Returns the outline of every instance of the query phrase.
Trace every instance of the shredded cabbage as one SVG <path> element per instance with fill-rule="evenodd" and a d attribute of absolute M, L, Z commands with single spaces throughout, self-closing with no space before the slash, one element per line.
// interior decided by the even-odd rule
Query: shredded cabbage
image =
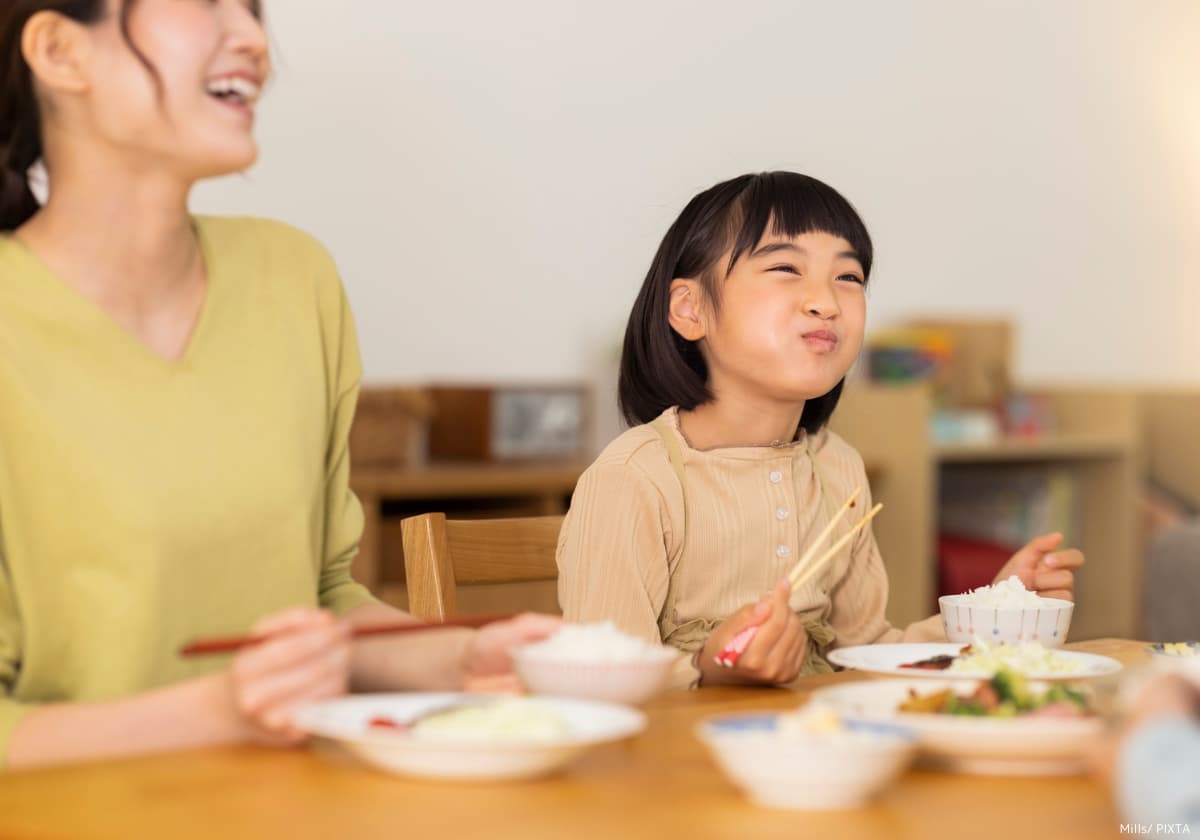
<path fill-rule="evenodd" d="M 970 653 L 958 656 L 946 671 L 953 673 L 963 673 L 991 675 L 1003 669 L 1008 669 L 1026 675 L 1072 674 L 1084 670 L 1083 664 L 1060 653 L 1046 648 L 1038 642 L 1012 644 L 1004 642 L 991 644 L 977 638 L 972 642 Z"/>

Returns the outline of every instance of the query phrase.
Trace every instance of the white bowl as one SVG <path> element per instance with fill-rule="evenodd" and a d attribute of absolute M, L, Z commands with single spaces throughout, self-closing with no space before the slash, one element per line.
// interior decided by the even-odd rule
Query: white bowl
<path fill-rule="evenodd" d="M 783 733 L 778 730 L 778 714 L 751 713 L 716 717 L 700 724 L 696 732 L 727 777 L 756 803 L 773 808 L 812 810 L 848 809 L 860 806 L 899 775 L 911 761 L 916 745 L 914 733 L 902 727 L 861 721 L 846 721 L 846 731 L 816 734 Z"/>
<path fill-rule="evenodd" d="M 1186 642 L 1188 652 L 1181 654 L 1170 654 L 1163 651 L 1161 644 L 1151 645 L 1149 649 L 1151 656 L 1148 668 L 1144 669 L 1148 674 L 1170 673 L 1190 681 L 1200 688 L 1200 642 Z"/>
<path fill-rule="evenodd" d="M 675 664 L 682 655 L 679 651 L 668 647 L 649 649 L 638 658 L 621 660 L 584 660 L 559 656 L 529 647 L 520 647 L 511 652 L 515 670 L 525 687 L 532 693 L 568 697 L 574 697 L 637 706 L 665 690 Z"/>
<path fill-rule="evenodd" d="M 1147 646 L 1147 650 L 1156 660 L 1160 658 L 1164 661 L 1171 662 L 1184 662 L 1200 660 L 1200 641 L 1186 641 L 1175 643 L 1154 643 Z"/>
<path fill-rule="evenodd" d="M 968 594 L 940 596 L 939 605 L 943 623 L 949 642 L 969 643 L 977 638 L 990 642 L 1002 642 L 1016 643 L 1036 641 L 1048 648 L 1059 647 L 1065 643 L 1074 605 L 1071 601 L 1041 597 L 1039 606 L 1007 608 L 979 606 L 971 603 Z"/>
<path fill-rule="evenodd" d="M 392 773 L 429 778 L 460 780 L 526 779 L 550 774 L 597 744 L 628 738 L 645 728 L 645 717 L 639 711 L 619 706 L 571 699 L 541 698 L 537 700 L 566 724 L 567 735 L 551 739 L 478 738 L 470 739 L 418 736 L 370 727 L 371 719 L 382 716 L 397 721 L 408 721 L 426 712 L 465 702 L 478 702 L 481 696 L 455 693 L 416 693 L 412 694 L 365 694 L 304 706 L 292 716 L 296 726 L 313 735 L 333 740 L 367 763 Z"/>

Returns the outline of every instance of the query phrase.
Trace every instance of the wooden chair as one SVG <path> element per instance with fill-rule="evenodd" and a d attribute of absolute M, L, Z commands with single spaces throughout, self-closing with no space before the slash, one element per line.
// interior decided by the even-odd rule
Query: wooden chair
<path fill-rule="evenodd" d="M 563 515 L 483 520 L 449 520 L 440 512 L 404 518 L 401 527 L 410 614 L 422 620 L 440 620 L 457 614 L 457 586 L 462 585 L 549 581 L 557 579 L 556 548 Z"/>

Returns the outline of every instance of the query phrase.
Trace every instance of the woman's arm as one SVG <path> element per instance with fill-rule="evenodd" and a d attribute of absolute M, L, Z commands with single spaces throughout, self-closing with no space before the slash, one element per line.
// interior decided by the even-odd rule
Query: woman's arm
<path fill-rule="evenodd" d="M 229 673 L 222 672 L 142 694 L 104 703 L 65 703 L 36 706 L 19 721 L 9 742 L 6 768 L 23 769 L 35 766 L 239 742 L 248 738 L 249 726 L 237 713 Z"/>
<path fill-rule="evenodd" d="M 360 640 L 354 643 L 351 662 L 351 685 L 355 691 L 420 690 L 458 690 L 477 687 L 516 688 L 518 684 L 513 676 L 509 649 L 520 644 L 545 638 L 559 628 L 560 620 L 550 616 L 526 614 L 507 621 L 493 623 L 479 630 L 450 629 Z M 408 614 L 382 603 L 368 603 L 351 610 L 346 617 L 352 626 L 366 626 L 414 619 Z"/>
<path fill-rule="evenodd" d="M 267 618 L 255 625 L 254 631 L 274 638 L 236 654 L 229 668 L 214 674 L 120 699 L 90 703 L 54 703 L 34 706 L 19 719 L 8 742 L 5 766 L 14 769 L 243 742 L 283 745 L 299 742 L 304 736 L 290 722 L 290 712 L 296 705 L 337 696 L 346 690 L 350 650 L 348 625 L 333 618 L 329 613 L 310 608 L 294 608 Z"/>

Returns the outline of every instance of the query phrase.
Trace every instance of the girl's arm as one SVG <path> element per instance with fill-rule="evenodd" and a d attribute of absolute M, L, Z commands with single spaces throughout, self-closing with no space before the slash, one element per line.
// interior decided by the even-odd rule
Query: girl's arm
<path fill-rule="evenodd" d="M 310 608 L 296 608 L 267 618 L 257 624 L 253 632 L 275 636 L 269 641 L 236 654 L 229 668 L 217 673 L 120 699 L 102 702 L 52 703 L 25 708 L 9 739 L 5 765 L 11 769 L 245 742 L 284 745 L 301 741 L 304 735 L 290 725 L 289 714 L 294 706 L 343 694 L 346 687 L 350 653 L 348 627 L 327 613 Z"/>
<path fill-rule="evenodd" d="M 623 459 L 602 457 L 580 477 L 560 536 L 557 553 L 559 602 L 567 622 L 611 621 L 624 632 L 655 643 L 662 642 L 658 618 L 666 602 L 669 580 L 668 546 L 683 536 L 670 533 L 674 521 L 682 522 L 682 514 L 672 518 L 669 505 L 653 479 L 638 466 Z M 681 656 L 670 684 L 682 688 L 695 683 L 699 675 L 688 657 Z M 669 472 L 662 480 L 678 493 L 678 479 Z"/>
<path fill-rule="evenodd" d="M 658 617 L 665 603 L 669 583 L 668 550 L 670 520 L 663 500 L 653 482 L 635 465 L 622 462 L 597 462 L 580 477 L 559 540 L 557 552 L 559 601 L 566 620 L 576 622 L 612 621 L 625 632 L 656 643 L 661 642 Z"/>

